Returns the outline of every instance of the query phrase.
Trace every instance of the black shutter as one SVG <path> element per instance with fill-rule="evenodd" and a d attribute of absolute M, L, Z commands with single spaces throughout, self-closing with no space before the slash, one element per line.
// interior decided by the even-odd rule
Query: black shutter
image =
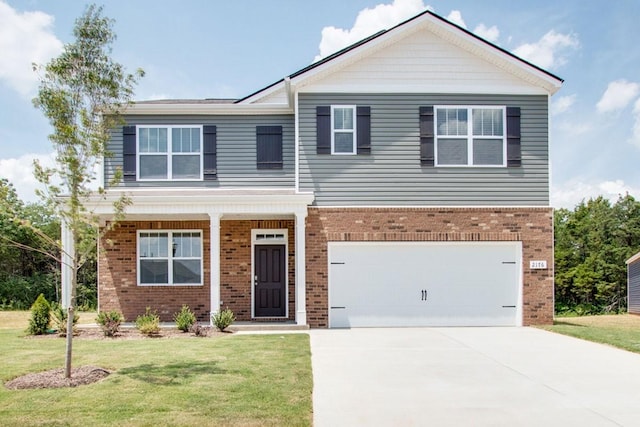
<path fill-rule="evenodd" d="M 370 113 L 370 107 L 366 106 L 358 106 L 356 110 L 357 122 L 357 154 L 371 154 L 371 139 L 370 130 L 371 126 Z"/>
<path fill-rule="evenodd" d="M 123 181 L 136 181 L 136 154 L 137 150 L 136 143 L 136 126 L 123 126 Z"/>
<path fill-rule="evenodd" d="M 520 111 L 520 107 L 506 107 L 507 124 L 507 167 L 521 167 L 521 140 Z"/>
<path fill-rule="evenodd" d="M 204 168 L 203 172 L 204 180 L 215 180 L 217 175 L 217 135 L 216 126 L 203 126 L 203 158 Z"/>
<path fill-rule="evenodd" d="M 433 106 L 425 106 L 419 108 L 420 140 L 420 157 L 421 165 L 426 166 L 435 166 L 434 143 L 434 110 Z"/>
<path fill-rule="evenodd" d="M 316 109 L 317 142 L 317 154 L 331 154 L 331 110 L 329 106 L 317 106 Z"/>
<path fill-rule="evenodd" d="M 282 143 L 282 126 L 256 126 L 256 151 L 257 169 L 283 169 Z"/>

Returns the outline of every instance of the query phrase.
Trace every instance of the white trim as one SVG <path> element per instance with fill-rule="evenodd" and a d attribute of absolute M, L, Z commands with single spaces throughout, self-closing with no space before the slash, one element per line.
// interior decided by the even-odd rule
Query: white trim
<path fill-rule="evenodd" d="M 547 205 L 471 205 L 327 205 L 323 206 L 309 206 L 309 208 L 328 209 L 549 209 L 554 207 Z"/>
<path fill-rule="evenodd" d="M 295 222 L 295 295 L 296 313 L 295 318 L 298 325 L 307 325 L 306 304 L 306 219 L 308 211 L 306 210 L 296 213 Z"/>
<path fill-rule="evenodd" d="M 299 96 L 298 91 L 295 91 L 294 98 L 294 148 L 295 152 L 294 154 L 295 158 L 294 173 L 295 191 L 299 193 L 300 169 L 299 171 L 300 155 L 299 150 L 300 146 L 300 142 L 299 140 L 300 136 L 299 121 Z"/>
<path fill-rule="evenodd" d="M 192 125 L 188 124 L 178 125 L 157 124 L 153 125 L 136 125 L 136 180 L 142 182 L 190 182 L 196 182 L 203 181 L 204 177 L 203 169 L 204 155 L 203 125 Z M 174 153 L 172 147 L 172 130 L 177 128 L 180 129 L 199 129 L 200 133 L 200 145 L 199 152 L 185 153 L 180 152 Z M 147 152 L 143 153 L 140 149 L 140 129 L 167 129 L 167 148 L 166 152 Z M 200 160 L 200 174 L 199 178 L 174 178 L 172 168 L 172 159 L 174 155 L 177 156 L 193 156 L 198 155 Z M 140 156 L 166 156 L 167 160 L 167 178 L 140 178 Z"/>
<path fill-rule="evenodd" d="M 434 105 L 434 149 L 435 167 L 448 168 L 503 168 L 507 167 L 507 139 L 506 106 L 498 105 Z M 501 110 L 502 114 L 502 137 L 496 136 L 473 135 L 473 109 Z M 438 109 L 467 110 L 467 135 L 438 135 Z M 467 143 L 467 164 L 438 164 L 438 145 L 439 140 L 446 140 L 449 139 L 466 139 Z M 502 139 L 502 164 L 473 164 L 474 146 L 474 139 Z"/>
<path fill-rule="evenodd" d="M 330 117 L 331 123 L 331 155 L 357 155 L 357 122 L 356 105 L 331 105 L 331 113 Z M 340 109 L 345 110 L 352 109 L 352 129 L 335 129 L 335 109 Z M 335 137 L 336 133 L 340 133 L 351 134 L 353 138 L 352 141 L 352 152 L 336 152 L 335 147 Z"/>
<path fill-rule="evenodd" d="M 215 213 L 209 213 L 210 229 L 210 300 L 210 315 L 218 312 L 223 302 L 220 299 L 220 215 Z M 213 327 L 213 320 L 210 316 L 210 323 Z"/>
<path fill-rule="evenodd" d="M 255 279 L 256 275 L 255 246 L 262 245 L 283 245 L 285 248 L 285 252 L 286 256 L 284 260 L 285 266 L 285 316 L 259 316 L 261 317 L 274 318 L 278 319 L 283 318 L 285 319 L 289 317 L 289 292 L 288 269 L 289 259 L 288 236 L 288 229 L 252 229 L 251 232 L 251 319 L 259 318 L 255 314 Z M 281 235 L 284 237 L 275 237 L 271 239 L 258 240 L 257 236 L 262 234 Z"/>
<path fill-rule="evenodd" d="M 152 104 L 140 103 L 131 105 L 123 112 L 124 114 L 139 115 L 175 114 L 186 115 L 225 115 L 229 114 L 238 115 L 269 115 L 292 114 L 293 112 L 291 107 L 284 104 L 239 104 L 231 103 L 223 104 L 191 103 L 178 103 L 169 101 L 168 103 Z"/>
<path fill-rule="evenodd" d="M 72 295 L 73 258 L 75 255 L 75 247 L 73 237 L 67 221 L 63 216 L 61 219 L 61 297 L 61 306 L 66 309 L 71 305 Z"/>
<path fill-rule="evenodd" d="M 156 287 L 160 286 L 169 287 L 179 287 L 204 286 L 204 254 L 203 247 L 204 235 L 203 230 L 193 229 L 153 229 L 149 230 L 145 229 L 138 229 L 136 232 L 136 267 L 137 271 L 136 286 L 141 287 Z M 178 258 L 177 259 L 200 259 L 200 283 L 173 283 L 173 260 L 175 259 L 171 251 L 171 245 L 170 243 L 173 239 L 173 235 L 181 233 L 198 233 L 200 237 L 200 257 Z M 140 275 L 141 271 L 140 265 L 141 261 L 140 252 L 140 238 L 142 233 L 166 233 L 168 241 L 167 253 L 167 257 L 148 257 L 145 259 L 166 259 L 168 266 L 168 282 L 160 284 L 152 283 L 141 283 Z"/>

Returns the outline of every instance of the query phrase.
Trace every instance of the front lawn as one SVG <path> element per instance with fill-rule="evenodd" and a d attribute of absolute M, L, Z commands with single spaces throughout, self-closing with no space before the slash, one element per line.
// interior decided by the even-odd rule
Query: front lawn
<path fill-rule="evenodd" d="M 547 330 L 591 341 L 607 344 L 640 354 L 640 316 L 622 314 L 620 315 L 608 315 L 576 317 L 562 317 L 556 318 L 553 326 L 541 326 L 541 328 Z"/>
<path fill-rule="evenodd" d="M 135 426 L 142 425 L 249 425 L 253 426 L 310 425 L 312 418 L 312 381 L 309 338 L 306 334 L 257 335 L 230 335 L 220 337 L 149 338 L 125 340 L 102 339 L 98 340 L 74 339 L 74 366 L 93 365 L 112 370 L 112 374 L 100 382 L 75 388 L 28 390 L 9 390 L 0 385 L 0 426 L 53 425 L 90 426 L 103 425 Z M 62 367 L 64 360 L 64 339 L 55 337 L 25 337 L 22 329 L 0 328 L 0 380 L 5 382 L 20 375 Z"/>

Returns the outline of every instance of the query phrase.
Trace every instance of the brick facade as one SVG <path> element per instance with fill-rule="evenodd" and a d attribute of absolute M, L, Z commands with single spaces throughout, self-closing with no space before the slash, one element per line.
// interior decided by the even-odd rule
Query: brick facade
<path fill-rule="evenodd" d="M 521 241 L 523 249 L 523 325 L 552 324 L 554 311 L 553 288 L 553 212 L 551 208 L 309 208 L 306 237 L 307 321 L 311 327 L 321 328 L 328 327 L 328 276 L 327 243 L 333 241 Z M 547 260 L 548 270 L 532 270 L 528 268 L 530 260 Z"/>
<path fill-rule="evenodd" d="M 122 313 L 128 321 L 132 321 L 148 307 L 158 311 L 162 321 L 172 322 L 174 313 L 180 310 L 182 304 L 187 304 L 196 314 L 199 321 L 208 321 L 210 314 L 210 254 L 209 221 L 139 221 L 121 223 L 116 229 L 106 235 L 100 242 L 99 267 L 99 310 L 116 310 Z M 259 220 L 225 221 L 220 222 L 221 256 L 220 279 L 220 299 L 224 308 L 229 307 L 240 321 L 251 321 L 251 229 L 288 229 L 288 285 L 289 319 L 295 320 L 295 267 L 294 220 Z M 203 238 L 203 259 L 204 281 L 203 286 L 137 286 L 136 261 L 137 230 L 181 230 L 179 229 L 201 230 Z"/>
<path fill-rule="evenodd" d="M 307 321 L 311 327 L 324 328 L 328 326 L 328 279 L 327 242 L 336 241 L 521 241 L 523 253 L 523 325 L 548 324 L 553 321 L 553 213 L 551 208 L 309 208 L 306 223 L 306 301 Z M 208 221 L 138 221 L 122 223 L 101 240 L 99 255 L 99 310 L 118 310 L 131 322 L 148 307 L 158 311 L 163 321 L 170 321 L 183 304 L 188 304 L 196 314 L 200 321 L 208 321 L 210 314 L 210 242 Z M 295 320 L 295 220 L 221 220 L 220 225 L 220 298 L 223 307 L 229 307 L 240 321 L 251 321 L 251 229 L 288 229 L 288 290 L 289 320 Z M 136 230 L 177 230 L 182 229 L 203 230 L 204 286 L 137 286 L 136 265 Z M 546 260 L 549 268 L 545 270 L 529 270 L 530 260 Z"/>
<path fill-rule="evenodd" d="M 210 314 L 210 237 L 208 221 L 138 221 L 121 223 L 105 236 L 99 243 L 98 290 L 99 311 L 117 310 L 122 313 L 127 321 L 134 321 L 138 315 L 143 314 L 147 306 L 157 311 L 162 321 L 173 322 L 173 315 L 186 303 L 196 315 L 199 321 L 208 321 Z M 203 286 L 137 286 L 137 230 L 182 230 L 202 230 L 203 260 Z"/>
<path fill-rule="evenodd" d="M 288 229 L 288 308 L 289 320 L 295 320 L 295 265 L 294 220 L 222 220 L 220 228 L 221 252 L 220 299 L 224 308 L 229 307 L 234 313 L 239 321 L 251 321 L 251 277 L 252 273 L 251 262 L 251 229 Z"/>

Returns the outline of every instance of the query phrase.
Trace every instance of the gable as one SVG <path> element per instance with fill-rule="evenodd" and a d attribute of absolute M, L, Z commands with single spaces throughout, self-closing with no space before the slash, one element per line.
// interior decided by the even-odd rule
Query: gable
<path fill-rule="evenodd" d="M 465 93 L 518 94 L 547 94 L 546 90 L 511 73 L 490 62 L 443 39 L 427 30 L 422 30 L 408 36 L 334 72 L 326 75 L 321 74 L 302 83 L 298 88 L 301 92 L 414 93 Z"/>
<path fill-rule="evenodd" d="M 238 101 L 238 104 L 256 104 L 280 102 L 286 98 L 290 104 L 293 92 L 359 92 L 366 93 L 383 92 L 509 94 L 539 94 L 552 95 L 561 87 L 563 80 L 429 11 L 426 11 L 388 30 L 384 30 L 354 44 Z"/>

